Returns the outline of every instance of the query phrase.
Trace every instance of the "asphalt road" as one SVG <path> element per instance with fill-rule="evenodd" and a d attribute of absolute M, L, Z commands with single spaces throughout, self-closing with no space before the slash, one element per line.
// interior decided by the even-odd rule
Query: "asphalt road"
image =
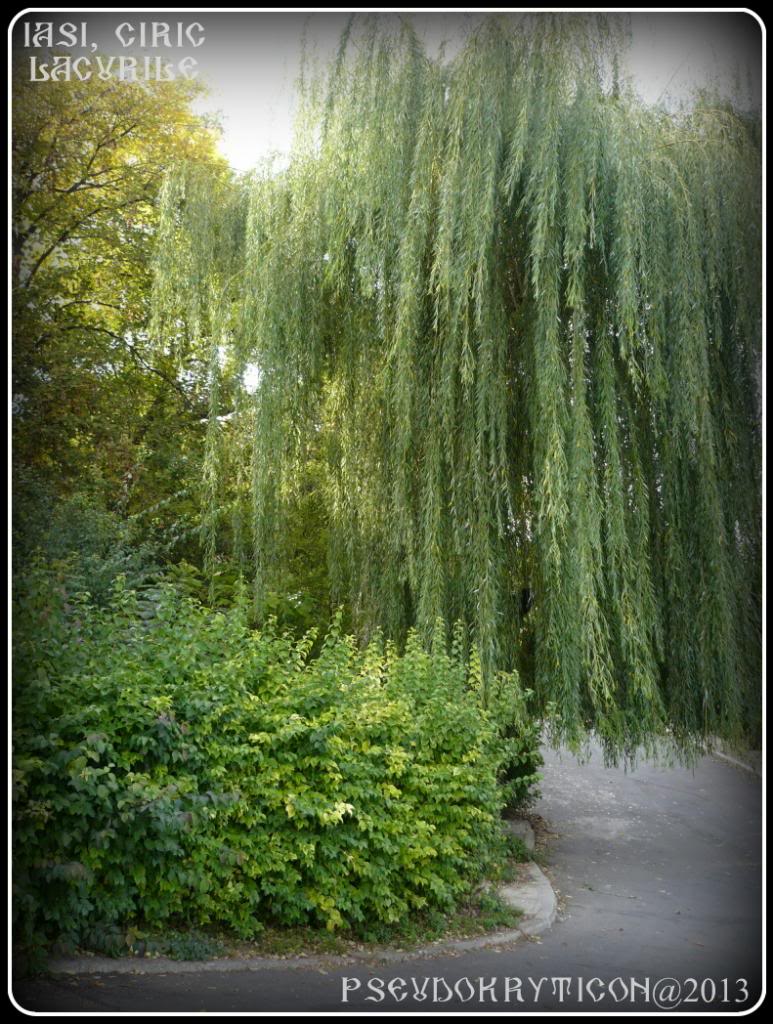
<path fill-rule="evenodd" d="M 762 972 L 762 871 L 761 784 L 758 778 L 719 759 L 705 757 L 694 770 L 646 764 L 631 772 L 604 767 L 598 755 L 580 765 L 571 756 L 548 753 L 541 800 L 535 809 L 552 828 L 546 869 L 559 895 L 561 911 L 553 928 L 538 940 L 439 958 L 309 969 L 280 966 L 251 971 L 57 977 L 14 983 L 13 997 L 21 1007 L 32 1011 L 129 1012 L 398 1012 L 655 1011 L 744 1011 L 759 1001 Z"/>

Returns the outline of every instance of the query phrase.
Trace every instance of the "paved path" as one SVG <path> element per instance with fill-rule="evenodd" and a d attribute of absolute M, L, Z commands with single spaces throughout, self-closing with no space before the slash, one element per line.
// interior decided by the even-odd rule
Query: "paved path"
<path fill-rule="evenodd" d="M 542 799 L 536 809 L 557 833 L 550 842 L 547 869 L 559 894 L 563 909 L 552 929 L 538 941 L 523 941 L 509 948 L 483 950 L 452 957 L 306 970 L 283 966 L 254 971 L 57 978 L 15 984 L 14 995 L 23 1008 L 37 1010 L 165 1012 L 270 1011 L 538 1011 L 543 1010 L 650 1011 L 680 999 L 680 1010 L 744 1010 L 758 1002 L 761 972 L 761 783 L 755 776 L 718 759 L 704 758 L 694 771 L 645 765 L 627 774 L 621 769 L 606 769 L 597 755 L 581 766 L 570 756 L 548 753 Z M 348 1002 L 341 1000 L 345 978 L 349 989 Z"/>

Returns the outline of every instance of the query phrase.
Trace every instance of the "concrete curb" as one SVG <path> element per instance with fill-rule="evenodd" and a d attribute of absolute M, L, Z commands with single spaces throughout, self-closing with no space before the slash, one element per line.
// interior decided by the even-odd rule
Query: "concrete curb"
<path fill-rule="evenodd" d="M 525 935 L 531 937 L 538 935 L 550 928 L 557 916 L 557 898 L 549 880 L 533 861 L 524 865 L 526 878 L 522 881 L 500 888 L 500 894 L 509 905 L 524 912 L 524 917 L 519 926 L 519 930 Z"/>
<path fill-rule="evenodd" d="M 522 841 L 527 851 L 533 852 L 535 848 L 535 836 L 533 828 L 530 822 L 525 819 L 508 819 L 505 823 L 506 829 L 515 837 Z"/>
<path fill-rule="evenodd" d="M 139 958 L 114 958 L 91 956 L 50 959 L 48 973 L 64 975 L 127 974 L 184 974 L 206 972 L 256 971 L 270 969 L 318 969 L 333 968 L 363 962 L 395 962 L 425 958 L 511 944 L 525 938 L 533 938 L 550 928 L 557 916 L 557 900 L 550 882 L 535 862 L 519 865 L 519 880 L 500 887 L 499 894 L 509 906 L 524 913 L 517 928 L 495 932 L 467 939 L 442 940 L 425 947 L 409 950 L 379 948 L 365 951 L 355 951 L 347 955 L 278 957 L 235 957 L 201 961 L 180 961 L 163 957 Z M 533 850 L 534 835 L 528 822 L 510 822 L 509 828 L 524 839 L 528 847 Z"/>
<path fill-rule="evenodd" d="M 753 775 L 759 779 L 762 775 L 761 766 L 749 760 L 742 759 L 715 748 L 712 752 L 714 756 L 743 770 Z"/>
<path fill-rule="evenodd" d="M 739 768 L 749 772 L 760 778 L 762 777 L 762 766 L 763 756 L 761 750 L 741 749 L 733 748 L 724 741 L 717 737 L 712 737 L 708 745 L 707 753 Z"/>

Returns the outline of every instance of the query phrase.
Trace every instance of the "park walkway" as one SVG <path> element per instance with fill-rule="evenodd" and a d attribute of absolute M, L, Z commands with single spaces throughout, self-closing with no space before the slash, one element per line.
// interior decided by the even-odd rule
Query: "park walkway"
<path fill-rule="evenodd" d="M 561 909 L 555 925 L 538 940 L 456 955 L 385 963 L 294 967 L 283 964 L 257 970 L 207 970 L 196 967 L 187 973 L 62 976 L 15 984 L 14 996 L 23 1008 L 38 1010 L 165 1012 L 292 1011 L 512 1011 L 573 1010 L 609 1011 L 667 1009 L 695 1010 L 708 1009 L 737 1011 L 752 1007 L 759 997 L 761 970 L 761 783 L 757 777 L 716 757 L 704 757 L 694 770 L 645 764 L 632 772 L 604 767 L 598 754 L 582 765 L 569 755 L 547 754 L 541 798 L 535 810 L 550 826 L 546 869 L 558 894 Z"/>

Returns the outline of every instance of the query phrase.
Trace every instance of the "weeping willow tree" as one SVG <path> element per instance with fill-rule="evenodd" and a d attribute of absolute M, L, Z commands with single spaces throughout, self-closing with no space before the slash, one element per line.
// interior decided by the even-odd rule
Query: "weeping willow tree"
<path fill-rule="evenodd" d="M 760 666 L 760 429 L 761 287 L 760 128 L 755 119 L 708 95 L 678 113 L 645 105 L 615 75 L 615 34 L 597 18 L 540 15 L 486 19 L 453 58 L 430 59 L 409 23 L 369 16 L 350 23 L 332 67 L 322 76 L 301 75 L 299 127 L 289 167 L 252 176 L 225 194 L 181 167 L 165 188 L 157 292 L 159 338 L 187 329 L 211 335 L 213 404 L 207 478 L 214 524 L 226 449 L 250 431 L 252 451 L 240 492 L 248 501 L 258 596 L 281 571 L 287 511 L 312 450 L 324 459 L 332 600 L 346 600 L 363 635 L 377 627 L 398 640 L 413 625 L 429 639 L 442 623 L 463 622 L 477 646 L 485 675 L 516 667 L 557 739 L 575 741 L 593 728 L 611 752 L 630 751 L 655 736 L 670 735 L 684 748 L 701 736 L 741 737 L 758 727 Z M 258 366 L 260 383 L 253 398 L 241 395 L 227 437 L 218 416 L 218 379 L 224 360 Z"/>

